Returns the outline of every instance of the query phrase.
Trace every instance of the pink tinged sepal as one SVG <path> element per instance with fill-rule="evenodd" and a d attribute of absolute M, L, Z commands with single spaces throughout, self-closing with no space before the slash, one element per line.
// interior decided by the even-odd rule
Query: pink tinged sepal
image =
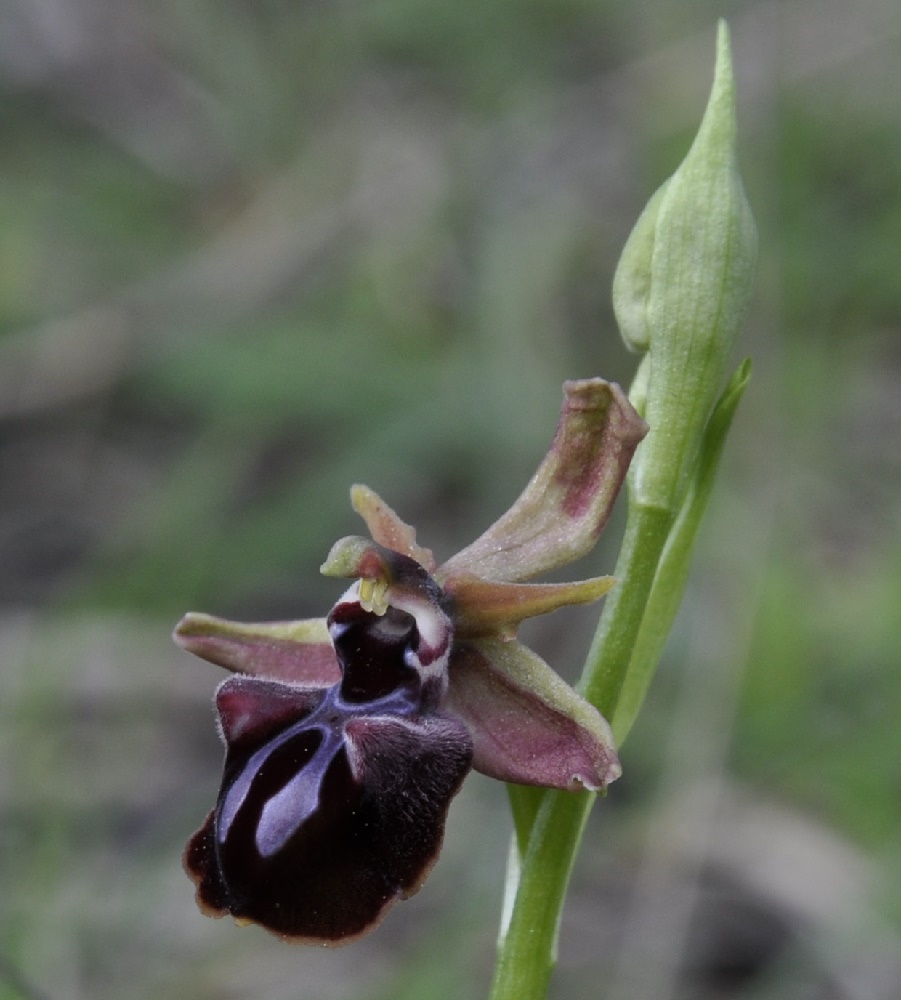
<path fill-rule="evenodd" d="M 573 561 L 590 551 L 608 518 L 634 452 L 648 428 L 618 385 L 597 378 L 564 383 L 564 400 L 555 437 L 547 455 L 517 501 L 487 532 L 440 567 L 436 575 L 442 583 L 458 572 L 496 580 L 519 581 Z"/>
<path fill-rule="evenodd" d="M 174 641 L 185 650 L 203 659 L 237 673 L 272 678 L 304 686 L 329 687 L 340 680 L 341 674 L 328 631 L 325 619 L 310 619 L 291 622 L 245 623 L 230 621 L 205 614 L 191 612 L 182 618 L 173 632 Z"/>
<path fill-rule="evenodd" d="M 510 782 L 571 790 L 601 791 L 622 773 L 609 725 L 597 711 L 558 676 L 540 657 L 518 641 L 484 637 L 459 647 L 451 657 L 450 680 L 445 709 L 463 719 L 474 738 L 473 767 L 488 776 Z"/>

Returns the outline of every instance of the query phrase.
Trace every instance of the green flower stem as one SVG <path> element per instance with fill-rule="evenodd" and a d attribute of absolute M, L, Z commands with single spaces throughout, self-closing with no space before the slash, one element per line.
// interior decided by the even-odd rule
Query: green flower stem
<path fill-rule="evenodd" d="M 511 784 L 507 784 L 507 790 L 512 812 L 517 841 L 517 845 L 520 856 L 524 856 L 528 846 L 529 837 L 543 800 L 545 790 L 541 788 Z"/>
<path fill-rule="evenodd" d="M 518 877 L 515 863 L 508 872 L 516 884 L 509 923 L 499 944 L 491 1000 L 544 1000 L 552 971 L 556 963 L 556 945 L 559 920 L 578 846 L 594 797 L 586 793 L 576 794 L 546 790 L 542 795 L 542 802 L 534 821 L 525 854 L 521 856 Z"/>
<path fill-rule="evenodd" d="M 629 509 L 623 544 L 614 574 L 619 582 L 608 597 L 587 657 L 579 687 L 580 692 L 610 721 L 614 718 L 618 701 L 632 661 L 632 657 L 660 560 L 675 518 L 675 512 L 659 507 L 651 507 L 632 503 Z M 619 742 L 619 735 L 614 731 L 614 736 Z"/>
<path fill-rule="evenodd" d="M 625 680 L 609 719 L 618 745 L 622 745 L 632 727 L 659 661 L 668 635 L 681 603 L 691 563 L 692 552 L 699 528 L 712 491 L 724 444 L 736 410 L 750 378 L 752 364 L 746 359 L 736 370 L 714 408 L 703 437 L 697 466 L 687 495 L 665 545 L 650 593 L 641 628 L 635 643 Z"/>
<path fill-rule="evenodd" d="M 546 995 L 550 976 L 555 964 L 557 935 L 565 895 L 584 827 L 596 796 L 522 789 L 511 791 L 521 864 L 512 866 L 508 925 L 503 930 L 490 1000 L 542 1000 Z M 623 545 L 615 573 L 620 582 L 607 601 L 589 655 L 581 687 L 585 695 L 608 717 L 612 716 L 625 681 L 655 575 L 674 518 L 671 512 L 658 508 L 634 506 L 630 509 Z"/>

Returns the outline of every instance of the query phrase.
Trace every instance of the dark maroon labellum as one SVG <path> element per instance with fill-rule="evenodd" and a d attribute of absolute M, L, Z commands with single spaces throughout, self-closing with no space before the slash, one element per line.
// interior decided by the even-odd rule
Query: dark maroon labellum
<path fill-rule="evenodd" d="M 215 698 L 227 751 L 217 807 L 187 845 L 184 865 L 198 887 L 198 900 L 206 911 L 253 921 L 282 936 L 307 941 L 340 942 L 369 930 L 393 902 L 417 890 L 438 855 L 448 804 L 471 766 L 472 740 L 463 723 L 434 709 L 436 697 L 414 667 L 419 635 L 413 617 L 392 607 L 381 617 L 350 601 L 337 605 L 329 622 L 343 675 L 341 682 L 327 689 L 304 689 L 274 680 L 238 675 L 223 682 Z"/>

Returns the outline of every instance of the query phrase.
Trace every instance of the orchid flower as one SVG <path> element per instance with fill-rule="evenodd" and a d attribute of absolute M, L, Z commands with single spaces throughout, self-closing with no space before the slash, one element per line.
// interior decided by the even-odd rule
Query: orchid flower
<path fill-rule="evenodd" d="M 522 581 L 574 560 L 590 551 L 604 525 L 646 425 L 617 385 L 592 379 L 565 383 L 563 407 L 553 445 L 517 502 L 476 541 L 439 566 L 414 532 L 373 490 L 355 485 L 350 495 L 372 538 L 351 536 L 335 543 L 322 568 L 323 574 L 354 580 L 324 619 L 246 625 L 191 612 L 175 627 L 175 641 L 188 651 L 235 672 L 216 691 L 216 707 L 226 756 L 218 803 L 186 848 L 184 862 L 203 912 L 260 924 L 285 939 L 328 944 L 343 943 L 371 930 L 394 902 L 417 891 L 437 858 L 449 803 L 471 768 L 503 781 L 570 790 L 601 791 L 621 773 L 608 722 L 515 635 L 524 619 L 597 599 L 615 583 L 609 576 L 569 583 L 531 584 Z"/>

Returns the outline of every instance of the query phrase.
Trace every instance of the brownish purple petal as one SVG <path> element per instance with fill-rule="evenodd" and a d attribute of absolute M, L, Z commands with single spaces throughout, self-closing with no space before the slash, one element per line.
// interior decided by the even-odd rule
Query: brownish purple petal
<path fill-rule="evenodd" d="M 389 505 L 371 489 L 363 485 L 354 485 L 351 490 L 351 499 L 353 508 L 364 520 L 373 540 L 379 544 L 414 559 L 432 574 L 437 566 L 431 550 L 420 546 L 416 541 L 416 531 L 412 526 L 403 521 Z"/>
<path fill-rule="evenodd" d="M 504 781 L 563 789 L 600 791 L 620 775 L 620 767 L 609 726 L 599 713 L 562 680 L 539 656 L 517 641 L 486 637 L 461 646 L 452 656 L 446 709 L 463 719 L 474 738 L 473 768 L 489 776 Z"/>
<path fill-rule="evenodd" d="M 458 640 L 492 634 L 512 639 L 520 623 L 527 618 L 552 612 L 567 606 L 593 602 L 605 594 L 616 582 L 614 577 L 600 577 L 572 583 L 541 584 L 502 583 L 468 576 L 456 575 L 447 580 L 444 591 L 450 599 L 455 630 Z"/>
<path fill-rule="evenodd" d="M 512 507 L 474 542 L 438 569 L 437 577 L 442 583 L 458 573 L 505 581 L 519 581 L 575 560 L 590 550 L 606 522 L 637 445 L 648 429 L 619 386 L 597 378 L 565 382 L 563 405 L 553 445 L 530 482 Z"/>

